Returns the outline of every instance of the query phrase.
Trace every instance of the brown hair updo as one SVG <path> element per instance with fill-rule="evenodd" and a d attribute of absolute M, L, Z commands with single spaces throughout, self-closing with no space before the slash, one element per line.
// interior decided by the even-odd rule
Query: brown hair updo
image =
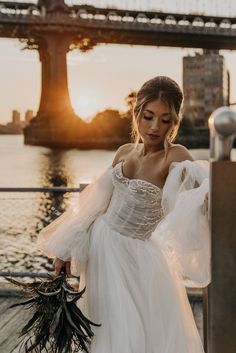
<path fill-rule="evenodd" d="M 170 110 L 171 116 L 173 122 L 166 136 L 165 143 L 165 149 L 167 148 L 169 143 L 173 141 L 177 135 L 181 119 L 180 112 L 181 106 L 183 99 L 183 94 L 179 86 L 175 81 L 168 77 L 164 76 L 158 76 L 145 82 L 137 93 L 136 100 L 134 104 L 133 113 L 132 136 L 134 142 L 137 144 L 139 143 L 141 137 L 138 129 L 140 120 L 144 109 L 147 103 L 158 99 L 167 104 Z"/>

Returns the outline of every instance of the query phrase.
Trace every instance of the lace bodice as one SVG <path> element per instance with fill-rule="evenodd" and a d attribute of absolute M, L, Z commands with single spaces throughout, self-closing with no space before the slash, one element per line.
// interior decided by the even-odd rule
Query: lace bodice
<path fill-rule="evenodd" d="M 110 227 L 123 235 L 144 240 L 150 237 L 157 224 L 163 216 L 163 212 L 161 206 L 162 189 L 147 181 L 139 179 L 129 179 L 123 175 L 122 166 L 122 161 L 113 168 L 112 174 L 112 178 L 114 189 L 110 204 L 104 216 L 107 223 L 109 223 Z"/>

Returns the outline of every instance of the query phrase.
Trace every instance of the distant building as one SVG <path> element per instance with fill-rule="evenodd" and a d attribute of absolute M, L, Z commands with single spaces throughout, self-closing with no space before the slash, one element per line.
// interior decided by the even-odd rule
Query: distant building
<path fill-rule="evenodd" d="M 221 106 L 229 105 L 230 97 L 230 82 L 229 73 L 226 67 L 224 57 L 218 53 L 220 51 L 212 50 L 204 50 L 202 54 L 196 53 L 196 56 L 188 56 L 183 58 L 183 81 L 184 103 L 184 115 L 190 119 L 194 124 L 196 126 L 208 126 L 208 119 L 211 113 L 217 108 Z"/>
<path fill-rule="evenodd" d="M 33 117 L 33 111 L 31 110 L 27 110 L 25 113 L 25 115 L 24 126 L 28 125 L 30 121 Z"/>
<path fill-rule="evenodd" d="M 20 112 L 16 110 L 13 110 L 12 113 L 12 123 L 15 125 L 19 125 L 21 124 L 20 117 Z"/>
<path fill-rule="evenodd" d="M 22 131 L 22 126 L 20 124 L 16 124 L 12 122 L 7 123 L 4 127 L 4 125 L 0 125 L 0 134 L 22 134 L 23 130 Z"/>
<path fill-rule="evenodd" d="M 20 120 L 20 115 L 19 111 L 15 110 L 13 110 L 12 113 L 12 118 L 11 122 L 6 123 L 6 125 L 0 125 L 0 134 L 22 134 L 23 132 L 23 128 L 25 124 L 25 122 Z"/>

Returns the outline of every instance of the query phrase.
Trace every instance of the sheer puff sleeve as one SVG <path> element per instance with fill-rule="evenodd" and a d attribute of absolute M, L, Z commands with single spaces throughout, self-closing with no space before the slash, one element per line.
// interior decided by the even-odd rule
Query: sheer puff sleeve
<path fill-rule="evenodd" d="M 78 275 L 85 270 L 88 258 L 90 232 L 92 224 L 99 215 L 104 213 L 109 204 L 113 190 L 112 177 L 112 166 L 109 166 L 106 170 L 84 189 L 64 213 L 39 232 L 37 240 L 37 246 L 40 251 L 50 258 L 57 257 L 65 261 L 71 261 L 71 271 L 73 275 Z"/>
<path fill-rule="evenodd" d="M 207 212 L 204 201 L 209 189 L 209 163 L 206 161 L 183 161 L 185 162 L 172 163 L 166 182 L 163 189 L 162 205 L 164 216 L 154 231 L 153 236 L 159 243 L 168 257 L 174 268 L 178 273 L 184 285 L 188 287 L 204 287 L 208 285 L 211 279 L 210 270 L 210 232 Z"/>

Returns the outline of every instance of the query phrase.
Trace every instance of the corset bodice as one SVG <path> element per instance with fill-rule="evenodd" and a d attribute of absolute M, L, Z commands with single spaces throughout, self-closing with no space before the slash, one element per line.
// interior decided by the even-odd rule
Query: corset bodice
<path fill-rule="evenodd" d="M 162 189 L 147 181 L 139 179 L 129 179 L 123 175 L 122 166 L 122 161 L 113 168 L 112 177 L 114 188 L 110 204 L 104 216 L 106 221 L 112 229 L 126 236 L 137 238 L 144 240 L 150 237 L 157 224 L 163 216 L 163 212 L 161 206 Z"/>

